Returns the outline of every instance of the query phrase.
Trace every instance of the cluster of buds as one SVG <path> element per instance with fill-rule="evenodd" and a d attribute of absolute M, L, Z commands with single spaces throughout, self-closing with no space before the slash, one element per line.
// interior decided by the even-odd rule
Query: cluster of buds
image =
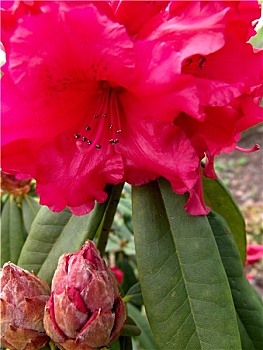
<path fill-rule="evenodd" d="M 11 263 L 5 263 L 1 271 L 1 287 L 0 298 L 1 320 L 1 342 L 4 347 L 13 350 L 30 350 L 39 349 L 48 343 L 49 338 L 45 332 L 43 324 L 44 308 L 47 301 L 50 295 L 50 288 L 46 283 L 36 276 Z"/>
<path fill-rule="evenodd" d="M 96 350 L 113 343 L 120 335 L 126 322 L 126 309 L 118 290 L 116 279 L 101 257 L 93 242 L 87 241 L 81 249 L 73 254 L 64 254 L 59 260 L 57 269 L 52 280 L 51 293 L 47 284 L 39 278 L 32 274 L 11 263 L 5 264 L 2 270 L 1 281 L 1 341 L 2 345 L 12 350 L 29 350 L 39 349 L 47 344 L 49 336 L 60 349 Z"/>

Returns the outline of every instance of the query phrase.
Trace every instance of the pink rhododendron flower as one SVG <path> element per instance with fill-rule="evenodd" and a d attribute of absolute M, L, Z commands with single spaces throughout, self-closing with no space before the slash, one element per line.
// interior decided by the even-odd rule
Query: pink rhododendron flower
<path fill-rule="evenodd" d="M 252 245 L 247 245 L 247 252 L 246 265 L 250 265 L 255 263 L 262 259 L 263 255 L 263 245 L 255 244 L 250 244 Z"/>
<path fill-rule="evenodd" d="M 186 107 L 171 117 L 174 124 L 180 126 L 191 140 L 201 159 L 205 153 L 207 160 L 205 174 L 210 177 L 216 177 L 213 167 L 214 156 L 222 151 L 229 152 L 236 148 L 236 143 L 240 136 L 240 132 L 262 121 L 262 111 L 258 105 L 262 96 L 262 51 L 255 50 L 247 42 L 251 36 L 255 34 L 253 21 L 260 16 L 260 9 L 257 1 L 182 1 L 166 2 L 135 2 L 112 1 L 118 20 L 126 25 L 127 29 L 143 47 L 145 51 L 152 44 L 155 48 L 155 43 L 161 41 L 173 48 L 173 53 L 183 76 L 189 76 L 189 85 L 182 89 L 183 101 L 187 96 Z M 144 18 L 148 15 L 148 21 L 144 22 L 135 16 L 136 10 L 144 12 Z M 168 84 L 174 82 L 174 77 L 171 73 L 172 67 L 169 74 L 165 70 L 165 76 Z M 148 82 L 147 70 L 143 70 L 145 78 L 141 83 Z M 164 115 L 160 113 L 159 116 L 163 121 Z M 134 14 L 133 21 L 128 14 Z M 153 76 L 151 66 L 148 71 Z M 257 144 L 251 151 L 258 149 Z M 166 65 L 163 59 L 162 66 Z"/>
<path fill-rule="evenodd" d="M 55 211 L 59 211 L 69 206 L 72 212 L 80 216 L 88 212 L 94 207 L 94 201 L 103 202 L 107 196 L 103 189 L 107 183 L 115 184 L 126 181 L 134 185 L 140 185 L 162 176 L 169 180 L 175 193 L 190 193 L 186 209 L 191 214 L 206 214 L 208 210 L 203 203 L 200 176 L 200 160 L 207 155 L 206 175 L 213 177 L 213 157 L 223 151 L 230 151 L 235 148 L 239 133 L 248 127 L 259 122 L 260 85 L 262 81 L 261 52 L 255 52 L 247 41 L 254 32 L 251 22 L 260 16 L 256 2 L 213 1 L 111 2 L 51 2 L 44 2 L 15 16 L 15 25 L 10 29 L 5 29 L 4 44 L 7 49 L 7 62 L 4 67 L 3 88 L 3 128 L 2 151 L 3 171 L 29 174 L 36 179 L 41 204 L 45 204 Z M 8 27 L 4 17 L 4 28 Z"/>

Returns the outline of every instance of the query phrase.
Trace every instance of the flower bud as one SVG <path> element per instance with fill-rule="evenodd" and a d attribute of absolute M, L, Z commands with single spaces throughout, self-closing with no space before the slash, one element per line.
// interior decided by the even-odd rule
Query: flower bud
<path fill-rule="evenodd" d="M 50 290 L 48 285 L 35 275 L 9 262 L 4 265 L 1 272 L 0 308 L 1 310 L 1 345 L 12 350 L 32 350 L 39 349 L 46 345 L 49 339 L 45 332 L 43 324 L 44 307 L 50 295 Z"/>
<path fill-rule="evenodd" d="M 124 276 L 123 272 L 116 266 L 115 265 L 113 266 L 108 267 L 110 268 L 110 269 L 114 274 L 119 284 L 122 285 Z"/>
<path fill-rule="evenodd" d="M 1 186 L 1 193 L 10 193 L 15 195 L 16 196 L 20 196 L 25 194 L 29 192 L 31 188 L 31 183 L 32 179 L 30 178 L 17 179 L 15 175 L 9 174 L 3 173 L 5 172 L 0 172 L 1 178 L 0 176 Z"/>
<path fill-rule="evenodd" d="M 118 338 L 121 333 L 125 323 L 126 315 L 126 309 L 118 291 L 116 279 L 109 270 L 92 241 L 87 241 L 81 249 L 73 254 L 65 254 L 60 257 L 57 268 L 52 281 L 52 291 L 51 296 L 45 308 L 44 325 L 47 333 L 59 348 L 68 350 L 72 349 L 87 350 L 93 350 L 108 345 Z"/>

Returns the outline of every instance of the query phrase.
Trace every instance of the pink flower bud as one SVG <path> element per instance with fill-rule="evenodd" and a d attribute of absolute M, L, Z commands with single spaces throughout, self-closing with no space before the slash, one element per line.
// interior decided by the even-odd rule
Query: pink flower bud
<path fill-rule="evenodd" d="M 12 350 L 32 350 L 39 349 L 46 345 L 49 339 L 44 330 L 43 322 L 44 308 L 50 294 L 50 290 L 48 285 L 38 277 L 9 262 L 4 265 L 1 274 L 0 307 L 1 313 L 1 345 Z"/>
<path fill-rule="evenodd" d="M 73 254 L 65 254 L 59 259 L 58 266 L 53 278 L 51 296 L 45 308 L 44 325 L 47 333 L 58 346 L 62 349 L 66 349 L 93 350 L 110 344 L 120 336 L 126 320 L 126 309 L 118 291 L 116 280 L 101 257 L 93 242 L 87 241 L 81 249 Z"/>
<path fill-rule="evenodd" d="M 124 276 L 123 271 L 122 271 L 116 266 L 111 266 L 109 267 L 110 269 L 114 274 L 119 284 L 122 285 Z"/>

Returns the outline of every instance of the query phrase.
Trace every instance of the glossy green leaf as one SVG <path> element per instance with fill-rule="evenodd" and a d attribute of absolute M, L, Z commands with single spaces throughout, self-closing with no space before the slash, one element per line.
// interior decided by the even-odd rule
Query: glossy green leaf
<path fill-rule="evenodd" d="M 184 209 L 186 196 L 178 195 L 173 192 L 169 183 L 163 178 L 145 185 L 133 188 L 133 220 L 137 261 L 142 292 L 148 318 L 155 340 L 159 348 L 168 350 L 181 349 L 210 350 L 219 349 L 240 350 L 241 346 L 234 306 L 227 278 L 209 222 L 205 216 L 190 216 Z"/>
<path fill-rule="evenodd" d="M 131 316 L 134 320 L 141 331 L 141 334 L 136 338 L 139 342 L 142 348 L 142 349 L 149 350 L 156 350 L 158 349 L 153 337 L 149 324 L 147 320 L 146 315 L 142 314 L 142 312 L 134 306 L 128 302 L 127 307 L 129 316 Z"/>
<path fill-rule="evenodd" d="M 244 265 L 246 258 L 246 237 L 245 222 L 241 212 L 237 205 L 232 196 L 221 180 L 217 179 L 209 179 L 203 176 L 204 199 L 206 204 L 213 210 L 223 217 L 227 222 L 230 227 L 236 241 L 243 263 Z"/>
<path fill-rule="evenodd" d="M 142 296 L 141 289 L 139 282 L 135 284 L 129 289 L 129 290 L 126 294 L 123 299 L 124 302 L 131 302 L 132 304 L 139 305 L 143 305 L 143 300 Z"/>
<path fill-rule="evenodd" d="M 20 253 L 25 241 L 24 229 L 21 210 L 17 207 L 16 198 L 11 194 L 3 206 L 1 217 L 1 266 L 6 262 L 10 261 L 15 264 L 17 263 Z"/>
<path fill-rule="evenodd" d="M 96 233 L 104 214 L 106 203 L 101 204 L 97 204 L 92 212 L 84 216 L 75 216 L 67 209 L 59 213 L 51 212 L 47 207 L 43 206 L 39 211 L 33 223 L 29 234 L 20 256 L 18 263 L 20 266 L 28 270 L 32 270 L 45 281 L 50 284 L 60 256 L 65 253 L 72 253 L 78 250 L 84 243 L 88 239 L 92 239 Z"/>
<path fill-rule="evenodd" d="M 24 195 L 22 199 L 22 211 L 23 219 L 26 231 L 29 233 L 32 223 L 41 207 L 37 200 L 32 197 L 28 195 Z"/>
<path fill-rule="evenodd" d="M 262 299 L 248 281 L 244 272 L 242 263 L 238 249 L 229 226 L 224 219 L 215 212 L 211 212 L 208 217 L 212 229 L 221 255 L 222 261 L 228 277 L 236 310 L 237 313 L 242 343 L 242 349 L 257 350 L 263 349 L 263 306 Z"/>

